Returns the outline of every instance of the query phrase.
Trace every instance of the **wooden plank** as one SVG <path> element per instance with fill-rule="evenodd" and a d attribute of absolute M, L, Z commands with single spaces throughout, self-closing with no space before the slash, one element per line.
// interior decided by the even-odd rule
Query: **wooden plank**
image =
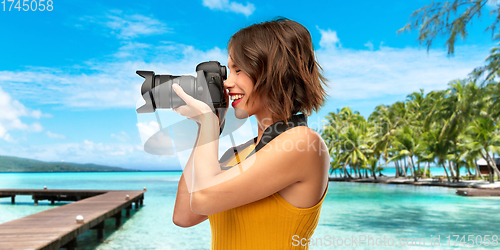
<path fill-rule="evenodd" d="M 96 191 L 92 190 L 50 190 L 50 192 L 45 192 L 48 190 L 11 190 L 0 190 L 0 195 L 46 195 L 49 193 L 52 195 L 62 195 L 60 194 L 73 195 L 92 194 L 95 196 L 44 211 L 12 221 L 0 224 L 0 249 L 58 249 L 73 240 L 80 234 L 92 228 L 99 228 L 106 219 L 113 217 L 124 209 L 132 206 L 132 203 L 140 201 L 144 198 L 144 191 L 106 191 L 100 190 Z M 76 215 L 81 215 L 85 218 L 83 224 L 76 224 Z M 125 199 L 128 194 L 129 198 Z"/>

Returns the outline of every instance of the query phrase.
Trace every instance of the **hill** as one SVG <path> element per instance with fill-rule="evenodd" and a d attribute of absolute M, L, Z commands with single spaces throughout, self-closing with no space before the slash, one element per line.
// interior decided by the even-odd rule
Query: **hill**
<path fill-rule="evenodd" d="M 60 162 L 46 162 L 35 160 L 15 157 L 7 156 L 0 156 L 0 172 L 92 172 L 96 171 L 100 172 L 121 171 L 140 171 L 138 170 L 134 170 L 117 167 L 113 167 L 93 164 L 83 164 Z"/>

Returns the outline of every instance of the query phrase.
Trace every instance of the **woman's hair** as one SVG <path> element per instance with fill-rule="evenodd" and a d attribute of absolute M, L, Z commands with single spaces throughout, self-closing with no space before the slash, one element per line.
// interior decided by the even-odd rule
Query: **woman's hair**
<path fill-rule="evenodd" d="M 326 85 L 326 80 L 319 71 L 323 69 L 316 61 L 310 33 L 304 26 L 294 21 L 282 18 L 271 21 L 255 24 L 242 29 L 233 35 L 229 41 L 228 46 L 229 55 L 234 63 L 252 79 L 255 84 L 253 90 L 248 99 L 247 104 L 251 99 L 253 104 L 257 95 L 264 106 L 269 108 L 272 114 L 273 121 L 286 121 L 291 115 L 301 112 L 307 116 L 311 115 L 313 110 L 318 111 L 324 103 L 327 93 L 322 85 Z"/>

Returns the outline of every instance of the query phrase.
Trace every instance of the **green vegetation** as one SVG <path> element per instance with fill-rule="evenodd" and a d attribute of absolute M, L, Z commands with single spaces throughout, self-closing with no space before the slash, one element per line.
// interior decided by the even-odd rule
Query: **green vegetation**
<path fill-rule="evenodd" d="M 368 170 L 374 175 L 383 167 L 376 165 L 380 160 L 386 163 L 393 162 L 396 168 L 396 177 L 412 175 L 415 181 L 425 172 L 430 176 L 428 167 L 429 163 L 434 163 L 443 168 L 449 182 L 451 178 L 458 182 L 461 169 L 465 169 L 470 176 L 472 169 L 480 179 L 481 177 L 476 165 L 476 160 L 481 158 L 485 160 L 493 171 L 500 177 L 498 167 L 493 159 L 495 155 L 500 153 L 500 127 L 498 111 L 492 108 L 500 97 L 500 83 L 490 83 L 482 87 L 477 86 L 474 80 L 452 80 L 447 90 L 433 91 L 424 96 L 423 91 L 411 93 L 405 101 L 395 103 L 391 105 L 379 105 L 367 120 L 357 112 L 353 112 L 349 107 L 331 113 L 326 118 L 328 123 L 321 131 L 323 138 L 328 145 L 331 157 L 331 173 L 337 170 L 343 174 L 345 178 L 354 178 L 368 177 Z M 349 165 L 351 169 L 351 174 L 345 168 Z M 425 168 L 421 170 L 421 164 L 425 164 Z"/>
<path fill-rule="evenodd" d="M 467 28 L 472 24 L 474 19 L 480 19 L 485 11 L 485 7 L 489 5 L 490 10 L 489 14 L 495 17 L 493 22 L 488 25 L 485 30 L 491 32 L 493 40 L 500 40 L 500 31 L 498 28 L 500 21 L 500 1 L 496 0 L 453 0 L 455 1 L 434 2 L 414 12 L 411 16 L 411 22 L 397 32 L 400 33 L 418 28 L 418 40 L 420 44 L 425 43 L 428 50 L 432 45 L 434 40 L 440 36 L 447 36 L 445 44 L 450 55 L 454 54 L 456 41 L 458 36 L 464 39 L 468 36 Z M 486 59 L 487 64 L 476 68 L 471 74 L 473 78 L 478 78 L 484 75 L 486 80 L 491 80 L 500 75 L 500 47 L 492 47 L 490 54 Z"/>
<path fill-rule="evenodd" d="M 0 172 L 84 172 L 97 171 L 101 172 L 108 171 L 138 171 L 116 167 L 103 166 L 99 165 L 91 164 L 82 164 L 59 162 L 44 162 L 35 160 L 4 156 L 0 156 Z"/>
<path fill-rule="evenodd" d="M 376 173 L 389 163 L 394 163 L 396 170 L 396 177 L 411 175 L 415 181 L 425 176 L 432 176 L 428 167 L 431 162 L 444 169 L 448 182 L 460 180 L 461 170 L 465 169 L 470 177 L 473 169 L 477 178 L 483 178 L 477 166 L 477 159 L 484 159 L 496 175 L 500 177 L 500 172 L 494 160 L 496 154 L 500 154 L 500 84 L 497 76 L 500 76 L 500 47 L 492 49 L 486 66 L 476 68 L 467 79 L 450 81 L 446 90 L 435 91 L 425 94 L 423 90 L 409 94 L 405 100 L 389 105 L 378 105 L 367 120 L 357 112 L 347 107 L 331 113 L 326 117 L 328 124 L 321 129 L 322 136 L 329 148 L 331 159 L 330 173 L 339 173 L 345 178 L 357 178 L 368 177 L 369 170 L 376 179 Z M 418 41 L 427 43 L 428 49 L 436 37 L 442 35 L 450 36 L 446 43 L 449 54 L 453 54 L 457 34 L 464 38 L 468 35 L 466 29 L 472 19 L 479 17 L 488 0 L 456 0 L 451 2 L 433 3 L 413 13 L 412 22 L 400 30 L 400 32 L 417 28 L 419 32 Z M 497 15 L 495 21 L 488 27 L 498 40 L 497 24 L 500 20 L 500 5 L 496 5 L 490 13 Z M 490 182 L 494 182 L 494 176 L 490 176 Z M 384 162 L 383 166 L 377 166 L 380 161 Z M 351 171 L 347 171 L 347 165 Z"/>

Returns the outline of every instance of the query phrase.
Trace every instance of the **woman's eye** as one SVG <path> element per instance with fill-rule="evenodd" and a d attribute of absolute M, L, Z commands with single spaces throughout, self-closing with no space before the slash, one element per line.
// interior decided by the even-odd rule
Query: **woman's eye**
<path fill-rule="evenodd" d="M 238 73 L 242 70 L 237 70 L 234 72 Z"/>

